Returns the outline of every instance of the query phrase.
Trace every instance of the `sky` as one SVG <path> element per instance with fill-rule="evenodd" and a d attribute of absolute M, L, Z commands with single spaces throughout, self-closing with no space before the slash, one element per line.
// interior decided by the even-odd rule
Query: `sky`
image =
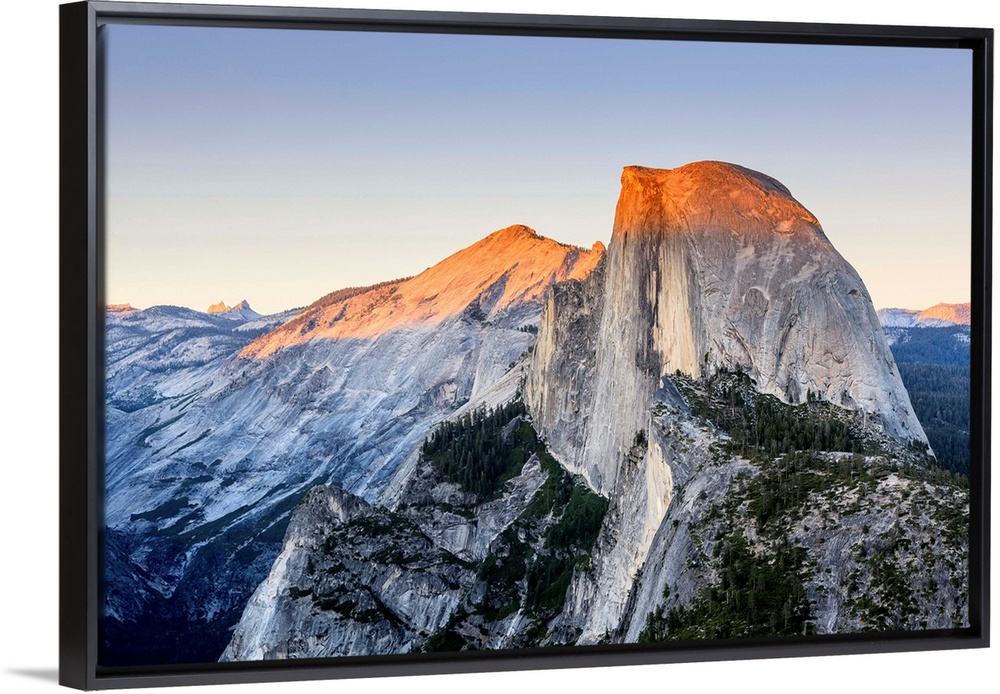
<path fill-rule="evenodd" d="M 736 163 L 778 178 L 821 222 L 828 237 L 863 278 L 876 306 L 915 308 L 970 300 L 971 53 L 966 50 L 414 34 L 124 25 L 103 27 L 106 62 L 105 219 L 106 301 L 142 307 L 166 303 L 203 309 L 220 300 L 232 305 L 244 298 L 263 314 L 305 305 L 331 291 L 415 274 L 499 228 L 524 223 L 545 237 L 585 246 L 609 241 L 622 168 L 632 163 L 665 169 L 708 158 Z"/>

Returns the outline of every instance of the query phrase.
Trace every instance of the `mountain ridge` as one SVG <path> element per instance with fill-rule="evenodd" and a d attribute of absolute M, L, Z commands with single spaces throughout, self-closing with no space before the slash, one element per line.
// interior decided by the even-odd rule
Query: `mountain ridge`
<path fill-rule="evenodd" d="M 884 327 L 944 327 L 954 325 L 962 325 L 967 326 L 971 324 L 971 302 L 954 304 L 946 303 L 938 303 L 926 309 L 884 308 L 877 311 L 880 323 Z"/>
<path fill-rule="evenodd" d="M 248 345 L 239 355 L 247 360 L 264 358 L 282 349 L 318 339 L 371 338 L 395 329 L 435 325 L 476 305 L 475 312 L 488 320 L 520 303 L 540 302 L 548 286 L 554 282 L 587 276 L 603 253 L 603 245 L 598 242 L 589 250 L 547 239 L 525 225 L 513 225 L 492 233 L 411 278 L 377 285 L 324 305 L 314 305 L 304 310 L 296 326 L 282 326 Z"/>

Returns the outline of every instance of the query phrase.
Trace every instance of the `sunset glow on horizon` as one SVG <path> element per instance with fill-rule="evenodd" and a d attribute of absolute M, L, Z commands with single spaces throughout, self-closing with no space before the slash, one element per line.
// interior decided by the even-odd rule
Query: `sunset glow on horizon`
<path fill-rule="evenodd" d="M 107 59 L 105 204 L 106 302 L 144 307 L 168 303 L 202 310 L 219 301 L 232 305 L 245 298 L 261 314 L 303 306 L 334 290 L 412 276 L 498 230 L 523 223 L 542 236 L 586 248 L 610 238 L 623 168 L 631 164 L 670 169 L 698 160 L 730 161 L 777 178 L 820 221 L 830 241 L 861 275 L 877 307 L 924 309 L 935 304 L 967 302 L 970 295 L 971 52 L 955 50 L 224 28 L 112 25 L 103 28 Z"/>

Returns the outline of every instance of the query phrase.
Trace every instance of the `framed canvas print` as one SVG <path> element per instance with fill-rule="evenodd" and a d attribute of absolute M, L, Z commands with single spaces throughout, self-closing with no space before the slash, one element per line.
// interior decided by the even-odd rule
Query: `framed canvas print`
<path fill-rule="evenodd" d="M 80 689 L 246 682 L 982 647 L 988 645 L 989 408 L 992 30 L 324 9 L 82 2 L 61 7 L 61 682 Z"/>

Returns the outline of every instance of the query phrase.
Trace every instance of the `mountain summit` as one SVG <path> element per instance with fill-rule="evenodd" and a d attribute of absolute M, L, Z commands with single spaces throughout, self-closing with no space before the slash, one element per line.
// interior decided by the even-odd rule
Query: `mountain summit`
<path fill-rule="evenodd" d="M 318 339 L 373 338 L 395 329 L 434 325 L 465 312 L 474 320 L 490 321 L 525 304 L 540 305 L 544 293 L 553 282 L 586 277 L 604 252 L 603 244 L 598 243 L 590 250 L 560 243 L 541 236 L 525 225 L 514 225 L 495 232 L 411 278 L 366 287 L 335 292 L 307 307 L 297 318 L 249 345 L 240 355 L 246 358 L 262 358 L 284 348 Z"/>
<path fill-rule="evenodd" d="M 228 312 L 232 308 L 227 305 L 221 301 L 211 305 L 206 309 L 206 313 L 213 314 Z"/>
<path fill-rule="evenodd" d="M 701 232 L 722 229 L 756 239 L 769 234 L 823 236 L 818 220 L 795 199 L 784 185 L 769 176 L 737 165 L 714 161 L 704 161 L 672 169 L 657 169 L 640 166 L 625 166 L 621 179 L 622 186 L 615 219 L 615 232 L 622 236 L 633 236 Z"/>

